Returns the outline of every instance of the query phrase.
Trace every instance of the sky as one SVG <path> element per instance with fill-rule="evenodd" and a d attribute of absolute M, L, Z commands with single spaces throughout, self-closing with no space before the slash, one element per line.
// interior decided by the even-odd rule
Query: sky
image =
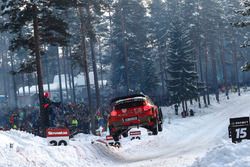
<path fill-rule="evenodd" d="M 15 130 L 7 131 L 0 131 L 0 167 L 92 167 L 96 166 L 101 167 L 153 167 L 157 166 L 162 167 L 250 167 L 250 155 L 249 150 L 250 142 L 247 140 L 234 145 L 228 137 L 228 132 L 229 118 L 244 116 L 249 116 L 249 112 L 250 105 L 249 101 L 250 97 L 250 92 L 242 92 L 241 97 L 236 94 L 231 95 L 229 101 L 222 95 L 220 103 L 215 102 L 215 97 L 211 97 L 212 105 L 207 108 L 203 108 L 199 109 L 196 104 L 190 107 L 196 112 L 194 117 L 181 118 L 180 116 L 174 116 L 174 107 L 162 107 L 164 118 L 164 122 L 163 131 L 155 136 L 148 135 L 147 131 L 144 128 L 136 129 L 142 131 L 141 140 L 130 140 L 131 136 L 121 139 L 121 148 L 116 148 L 106 145 L 96 140 L 105 141 L 105 132 L 101 137 L 97 136 L 83 134 L 79 134 L 70 140 L 68 146 L 48 146 L 47 140 L 28 133 Z M 14 145 L 10 149 L 10 144 Z"/>

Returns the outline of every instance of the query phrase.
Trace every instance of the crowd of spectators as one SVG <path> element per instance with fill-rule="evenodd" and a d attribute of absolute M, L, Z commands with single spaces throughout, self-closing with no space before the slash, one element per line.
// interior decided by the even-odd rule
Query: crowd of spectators
<path fill-rule="evenodd" d="M 90 134 L 91 118 L 90 112 L 88 111 L 87 106 L 83 103 L 76 104 L 71 103 L 67 104 L 60 104 L 60 106 L 54 105 L 50 105 L 49 120 L 49 127 L 65 127 L 69 129 L 72 134 L 75 131 L 79 131 L 86 134 Z M 7 108 L 2 108 L 0 114 L 0 129 L 4 129 L 6 130 L 11 129 L 16 129 L 26 131 L 31 133 L 38 134 L 39 132 L 39 127 L 41 126 L 40 121 L 39 115 L 40 115 L 39 111 L 39 106 L 25 106 L 27 107 L 12 109 Z M 102 107 L 96 111 L 95 118 L 95 125 L 97 130 L 101 125 L 105 129 L 107 123 L 107 119 L 108 113 L 106 109 Z"/>

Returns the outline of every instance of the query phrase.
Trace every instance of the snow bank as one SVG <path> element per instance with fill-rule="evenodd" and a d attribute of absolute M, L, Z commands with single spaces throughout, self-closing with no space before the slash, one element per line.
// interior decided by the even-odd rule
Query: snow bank
<path fill-rule="evenodd" d="M 203 158 L 199 159 L 197 159 L 191 167 L 249 167 L 250 165 L 250 152 L 249 154 L 250 142 L 248 141 L 243 141 L 242 143 L 234 144 L 229 141 L 225 141 L 222 145 L 215 148 L 208 152 Z"/>

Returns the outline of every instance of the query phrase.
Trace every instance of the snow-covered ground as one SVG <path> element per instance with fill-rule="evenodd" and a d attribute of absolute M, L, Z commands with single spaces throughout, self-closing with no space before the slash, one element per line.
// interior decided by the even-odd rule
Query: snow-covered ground
<path fill-rule="evenodd" d="M 212 105 L 207 108 L 198 109 L 197 105 L 191 106 L 196 112 L 194 117 L 181 118 L 174 115 L 174 109 L 170 107 L 169 108 L 163 107 L 163 112 L 165 120 L 163 132 L 156 136 L 149 136 L 145 130 L 142 131 L 142 140 L 131 140 L 128 138 L 121 139 L 122 147 L 120 148 L 107 147 L 101 143 L 91 144 L 91 142 L 99 138 L 91 135 L 80 134 L 71 139 L 68 146 L 62 146 L 56 147 L 52 146 L 48 146 L 46 139 L 40 138 L 27 133 L 14 130 L 4 132 L 0 130 L 0 167 L 92 167 L 96 166 L 101 167 L 155 167 L 231 167 L 250 167 L 250 153 L 248 152 L 250 147 L 250 141 L 244 141 L 238 144 L 232 144 L 228 136 L 228 130 L 229 118 L 241 116 L 249 116 L 250 112 L 250 92 L 241 94 L 241 96 L 233 95 L 227 101 L 224 96 L 219 104 L 212 101 Z M 11 143 L 13 143 L 13 148 L 9 148 Z"/>

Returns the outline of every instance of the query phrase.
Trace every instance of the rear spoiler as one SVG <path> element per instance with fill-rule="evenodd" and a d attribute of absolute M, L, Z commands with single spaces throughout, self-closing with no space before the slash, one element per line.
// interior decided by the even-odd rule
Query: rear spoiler
<path fill-rule="evenodd" d="M 130 98 L 137 97 L 148 97 L 146 95 L 142 94 L 132 94 L 134 95 L 129 95 L 125 96 L 117 97 L 110 100 L 110 105 L 111 105 L 115 102 L 119 100 Z"/>

